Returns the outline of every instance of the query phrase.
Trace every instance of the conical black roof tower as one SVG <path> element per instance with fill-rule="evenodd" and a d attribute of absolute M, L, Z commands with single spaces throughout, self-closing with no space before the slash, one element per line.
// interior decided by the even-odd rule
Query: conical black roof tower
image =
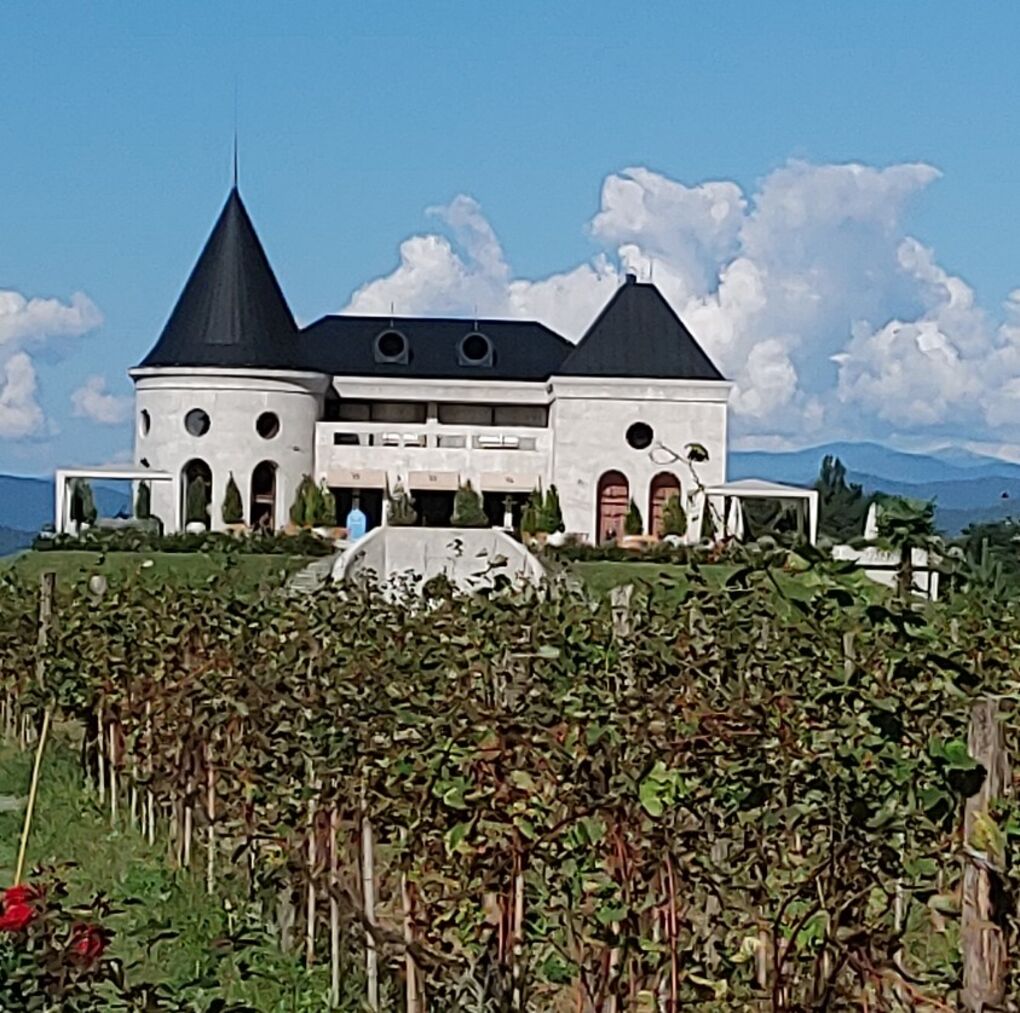
<path fill-rule="evenodd" d="M 298 366 L 298 331 L 292 315 L 235 185 L 158 341 L 140 365 L 144 367 L 168 367 L 175 366 L 291 368 Z"/>
<path fill-rule="evenodd" d="M 561 375 L 578 376 L 665 379 L 720 380 L 724 378 L 654 284 L 638 283 L 634 275 L 627 275 L 626 281 L 615 294 L 556 372 Z"/>

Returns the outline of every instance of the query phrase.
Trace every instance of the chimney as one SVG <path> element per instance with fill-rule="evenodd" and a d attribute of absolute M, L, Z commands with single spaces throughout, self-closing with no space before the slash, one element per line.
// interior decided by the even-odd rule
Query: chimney
<path fill-rule="evenodd" d="M 625 285 L 633 285 L 637 283 L 637 278 L 636 274 L 631 271 L 627 271 L 625 278 Z"/>

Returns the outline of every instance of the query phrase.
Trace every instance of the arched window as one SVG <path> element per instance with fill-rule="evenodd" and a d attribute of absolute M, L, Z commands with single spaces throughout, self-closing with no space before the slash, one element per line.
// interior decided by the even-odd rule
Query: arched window
<path fill-rule="evenodd" d="M 212 474 L 209 465 L 201 459 L 192 459 L 183 467 L 181 487 L 183 499 L 182 506 L 182 515 L 185 525 L 192 523 L 202 523 L 208 528 L 210 524 L 210 508 L 212 497 Z"/>
<path fill-rule="evenodd" d="M 619 471 L 606 471 L 600 478 L 597 487 L 596 512 L 596 539 L 599 544 L 616 539 L 624 534 L 624 523 L 629 507 L 629 483 L 627 477 Z"/>
<path fill-rule="evenodd" d="M 263 461 L 256 466 L 252 474 L 251 483 L 250 515 L 252 528 L 273 531 L 276 527 L 275 507 L 276 503 L 276 479 L 277 467 L 275 463 L 270 461 Z"/>
<path fill-rule="evenodd" d="M 666 504 L 670 498 L 677 497 L 682 507 L 680 480 L 675 475 L 669 472 L 661 472 L 654 476 L 650 484 L 649 495 L 648 515 L 650 522 L 650 531 L 657 536 L 663 536 L 663 512 Z"/>

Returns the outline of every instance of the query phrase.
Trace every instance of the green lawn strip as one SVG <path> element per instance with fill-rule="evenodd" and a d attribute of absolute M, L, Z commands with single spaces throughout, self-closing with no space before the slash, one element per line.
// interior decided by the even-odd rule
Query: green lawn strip
<path fill-rule="evenodd" d="M 310 557 L 275 554 L 222 554 L 146 552 L 142 553 L 119 552 L 59 551 L 28 552 L 0 561 L 0 569 L 8 565 L 30 582 L 36 581 L 44 570 L 55 570 L 61 583 L 77 583 L 98 572 L 111 579 L 135 578 L 153 584 L 177 583 L 200 584 L 215 576 L 224 575 L 242 589 L 255 589 L 263 585 L 279 585 L 289 576 L 310 562 Z"/>
<path fill-rule="evenodd" d="M 240 981 L 234 959 L 216 957 L 231 929 L 231 917 L 222 904 L 206 894 L 201 876 L 205 856 L 198 837 L 195 871 L 175 871 L 169 864 L 165 842 L 150 848 L 142 835 L 125 823 L 117 829 L 111 829 L 108 810 L 84 787 L 75 751 L 70 742 L 73 729 L 58 729 L 44 756 L 39 795 L 28 848 L 28 867 L 62 866 L 72 902 L 85 902 L 102 892 L 123 908 L 108 926 L 116 933 L 111 952 L 126 964 L 130 980 L 179 983 L 210 975 L 209 987 L 192 990 L 195 998 L 224 994 L 233 1001 L 246 1001 L 264 1011 L 324 1008 L 328 972 L 321 966 L 309 976 L 298 958 L 282 956 L 271 944 L 244 951 L 242 957 L 260 970 L 258 977 Z M 33 756 L 10 745 L 0 747 L 0 837 L 0 889 L 12 881 L 24 811 L 10 802 L 27 796 Z M 159 943 L 148 953 L 144 944 L 163 928 L 176 935 Z M 295 1006 L 295 994 L 303 1004 Z"/>

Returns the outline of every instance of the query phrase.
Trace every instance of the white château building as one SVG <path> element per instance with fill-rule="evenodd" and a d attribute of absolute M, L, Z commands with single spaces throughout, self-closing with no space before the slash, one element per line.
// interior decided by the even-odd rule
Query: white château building
<path fill-rule="evenodd" d="M 647 533 L 656 533 L 665 500 L 678 493 L 687 512 L 692 540 L 700 528 L 702 502 L 684 448 L 698 443 L 709 452 L 697 475 L 706 486 L 720 486 L 726 476 L 727 400 L 731 388 L 655 286 L 628 276 L 576 345 L 536 321 L 329 315 L 303 328 L 296 324 L 236 187 L 230 195 L 161 335 L 148 355 L 130 372 L 136 391 L 134 466 L 123 477 L 151 476 L 151 508 L 170 532 L 184 528 L 188 485 L 201 475 L 209 490 L 209 514 L 214 529 L 223 527 L 221 507 L 231 474 L 242 493 L 246 523 L 281 528 L 304 474 L 334 491 L 340 524 L 356 500 L 372 525 L 385 522 L 386 492 L 399 484 L 413 496 L 421 525 L 449 524 L 456 488 L 470 480 L 495 524 L 501 524 L 508 501 L 517 512 L 533 487 L 557 486 L 566 530 L 596 542 L 621 533 L 630 501 L 639 508 Z M 58 529 L 66 507 L 58 490 Z"/>

